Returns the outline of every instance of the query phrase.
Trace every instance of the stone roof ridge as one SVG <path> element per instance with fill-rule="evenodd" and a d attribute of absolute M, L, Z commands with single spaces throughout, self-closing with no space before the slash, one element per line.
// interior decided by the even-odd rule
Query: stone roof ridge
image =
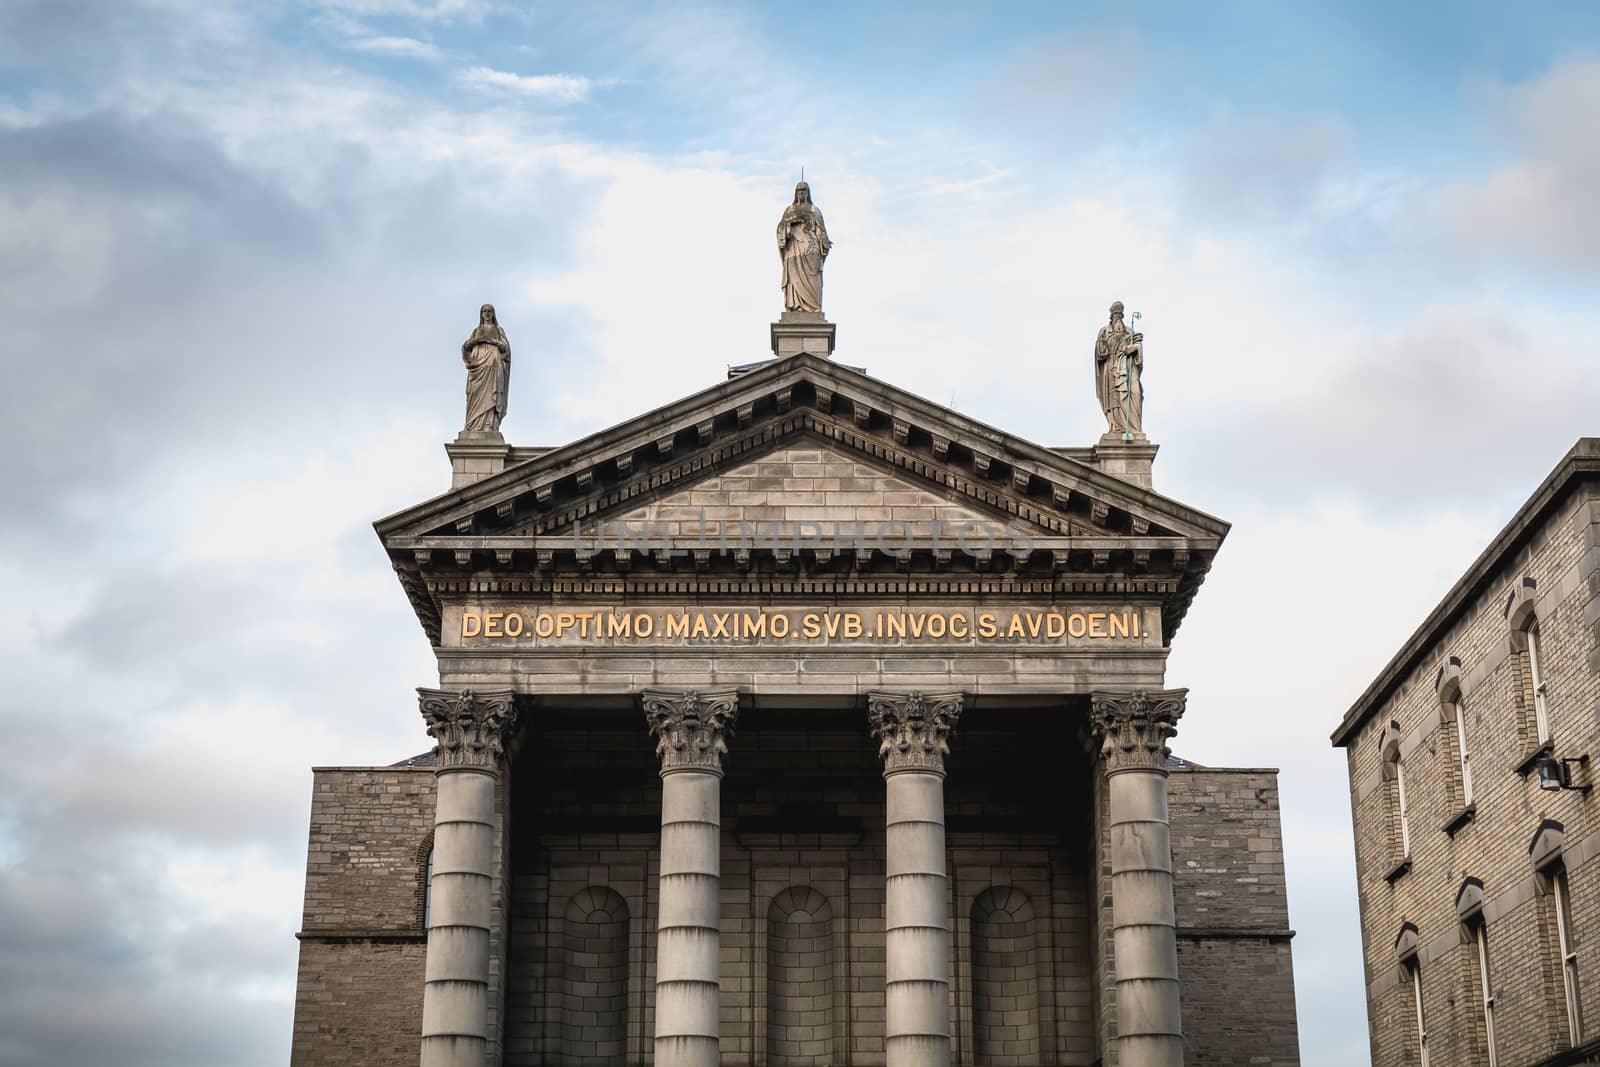
<path fill-rule="evenodd" d="M 1461 617 L 1494 578 L 1503 561 L 1516 550 L 1582 481 L 1600 477 L 1600 437 L 1580 437 L 1405 642 L 1341 719 L 1330 739 L 1335 748 L 1344 746 L 1367 719 L 1379 709 L 1404 679 L 1434 648 L 1445 632 Z"/>

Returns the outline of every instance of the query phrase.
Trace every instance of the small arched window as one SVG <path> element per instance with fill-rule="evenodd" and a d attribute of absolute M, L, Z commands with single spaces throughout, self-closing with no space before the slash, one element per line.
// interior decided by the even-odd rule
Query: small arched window
<path fill-rule="evenodd" d="M 1523 668 L 1518 702 L 1525 705 L 1531 701 L 1531 722 L 1525 721 L 1525 741 L 1531 741 L 1532 748 L 1542 748 L 1550 744 L 1552 736 L 1545 643 L 1536 611 L 1537 583 L 1531 576 L 1524 576 L 1514 584 L 1506 600 L 1505 615 L 1511 630 L 1513 651 L 1518 654 Z"/>
<path fill-rule="evenodd" d="M 1440 668 L 1436 683 L 1441 717 L 1447 725 L 1446 745 L 1457 768 L 1458 800 L 1463 808 L 1472 805 L 1474 801 L 1471 760 L 1466 712 L 1461 687 L 1462 670 L 1459 659 L 1451 655 Z"/>
<path fill-rule="evenodd" d="M 1404 865 L 1410 859 L 1411 849 L 1407 787 L 1404 763 L 1401 754 L 1399 723 L 1392 720 L 1382 735 L 1382 756 L 1391 828 L 1391 851 L 1397 864 Z"/>

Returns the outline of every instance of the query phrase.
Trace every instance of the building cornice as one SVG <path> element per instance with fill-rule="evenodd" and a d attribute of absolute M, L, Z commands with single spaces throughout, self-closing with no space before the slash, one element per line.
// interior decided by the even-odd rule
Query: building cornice
<path fill-rule="evenodd" d="M 528 460 L 374 523 L 429 639 L 439 644 L 439 579 L 587 578 L 646 568 L 668 572 L 681 591 L 686 581 L 713 591 L 750 573 L 1010 572 L 1020 579 L 1047 576 L 1138 582 L 1146 576 L 1170 578 L 1171 588 L 1161 590 L 1164 636 L 1176 631 L 1229 528 L 1227 523 L 1083 462 L 1084 451 L 1043 448 L 824 359 L 801 353 L 568 445 L 548 450 L 525 450 Z M 913 544 L 903 559 L 849 551 L 764 552 L 678 545 L 654 548 L 653 553 L 577 552 L 577 526 L 627 512 L 775 449 L 816 440 L 1004 523 L 1020 523 L 1031 539 L 1002 540 L 969 560 L 939 544 Z"/>

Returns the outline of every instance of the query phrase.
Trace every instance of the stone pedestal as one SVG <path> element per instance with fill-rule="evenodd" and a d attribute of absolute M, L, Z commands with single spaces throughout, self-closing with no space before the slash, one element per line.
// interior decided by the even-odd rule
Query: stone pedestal
<path fill-rule="evenodd" d="M 736 691 L 703 692 L 646 690 L 641 697 L 651 733 L 657 738 L 662 794 L 654 1060 L 655 1067 L 720 1067 L 720 803 L 721 759 L 738 713 Z"/>
<path fill-rule="evenodd" d="M 418 689 L 419 702 L 429 735 L 435 739 L 438 762 L 430 912 L 421 1019 L 420 1067 L 483 1067 L 487 1050 L 491 911 L 494 845 L 494 797 L 506 740 L 516 724 L 512 692 L 473 693 Z"/>
<path fill-rule="evenodd" d="M 951 1055 L 948 907 L 943 792 L 948 736 L 960 716 L 962 694 L 913 694 L 868 693 L 868 711 L 871 730 L 879 740 L 886 788 L 885 1017 L 885 1067 L 950 1067 Z"/>
<path fill-rule="evenodd" d="M 779 321 L 771 324 L 770 331 L 772 350 L 777 358 L 783 358 L 804 352 L 830 359 L 835 347 L 836 325 L 826 320 L 821 312 L 786 311 L 781 314 Z"/>
<path fill-rule="evenodd" d="M 1167 792 L 1166 743 L 1185 707 L 1186 689 L 1145 693 L 1093 693 L 1091 723 L 1108 776 L 1113 945 L 1117 1009 L 1117 1051 L 1119 1067 L 1183 1067 L 1184 1060 Z"/>
<path fill-rule="evenodd" d="M 1153 462 L 1159 446 L 1151 442 L 1142 433 L 1133 435 L 1133 440 L 1124 440 L 1120 433 L 1107 433 L 1100 438 L 1093 449 L 1095 463 L 1102 472 L 1145 488 L 1151 488 Z"/>
<path fill-rule="evenodd" d="M 454 441 L 445 445 L 452 467 L 452 490 L 470 485 L 504 470 L 510 447 L 498 431 L 462 431 Z"/>

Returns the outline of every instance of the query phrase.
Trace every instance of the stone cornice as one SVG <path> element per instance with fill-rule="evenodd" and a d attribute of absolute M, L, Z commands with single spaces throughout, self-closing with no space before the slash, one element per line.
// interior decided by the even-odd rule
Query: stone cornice
<path fill-rule="evenodd" d="M 1225 523 L 1056 450 L 1038 447 L 827 360 L 799 354 L 569 445 L 536 453 L 519 465 L 375 523 L 425 631 L 436 645 L 438 599 L 416 579 L 494 571 L 559 576 L 646 569 L 723 576 L 765 569 L 867 572 L 1004 572 L 1114 578 L 1169 577 L 1177 583 L 1163 597 L 1163 631 L 1169 638 L 1181 622 L 1229 526 Z M 651 553 L 574 552 L 572 528 L 626 512 L 772 450 L 808 440 L 817 440 L 963 505 L 1032 531 L 1034 544 L 1029 553 L 999 538 L 992 551 L 968 557 L 959 551 L 916 543 L 905 559 L 864 552 L 765 552 L 679 544 Z"/>
<path fill-rule="evenodd" d="M 980 478 L 1003 484 L 1008 473 L 1017 482 L 1053 484 L 1088 495 L 1152 523 L 1190 535 L 1222 538 L 1229 524 L 1173 500 L 1100 471 L 1054 449 L 1035 445 L 829 360 L 803 354 L 777 360 L 741 378 L 719 384 L 606 431 L 548 451 L 527 463 L 380 520 L 373 525 L 387 543 L 391 537 L 454 524 L 463 517 L 510 496 L 556 486 L 570 478 L 592 485 L 624 459 L 629 468 L 650 451 L 670 457 L 677 446 L 701 447 L 717 437 L 742 432 L 760 422 L 799 411 L 803 403 L 838 426 L 847 414 L 862 437 L 908 444 L 915 440 L 930 459 L 939 454 L 978 468 Z"/>
<path fill-rule="evenodd" d="M 675 771 L 696 770 L 721 774 L 721 756 L 727 752 L 727 738 L 731 736 L 737 717 L 738 695 L 735 690 L 669 690 L 647 689 L 640 696 L 651 734 L 657 738 L 656 753 L 661 763 L 660 773 L 664 775 Z"/>
<path fill-rule="evenodd" d="M 884 761 L 884 775 L 911 770 L 943 772 L 945 755 L 949 753 L 948 738 L 960 718 L 963 701 L 962 692 L 931 693 L 874 691 L 867 694 L 870 731 L 880 742 L 879 756 Z"/>
<path fill-rule="evenodd" d="M 1185 710 L 1187 689 L 1121 692 L 1095 691 L 1091 697 L 1091 731 L 1100 743 L 1100 753 L 1110 773 L 1131 770 L 1153 771 L 1165 774 L 1165 761 L 1169 753 L 1166 742 L 1176 731 L 1176 723 Z"/>
<path fill-rule="evenodd" d="M 440 690 L 418 688 L 419 705 L 429 736 L 434 738 L 439 770 L 470 768 L 497 770 L 506 750 L 506 743 L 515 727 L 517 714 L 511 689 L 486 692 Z"/>

